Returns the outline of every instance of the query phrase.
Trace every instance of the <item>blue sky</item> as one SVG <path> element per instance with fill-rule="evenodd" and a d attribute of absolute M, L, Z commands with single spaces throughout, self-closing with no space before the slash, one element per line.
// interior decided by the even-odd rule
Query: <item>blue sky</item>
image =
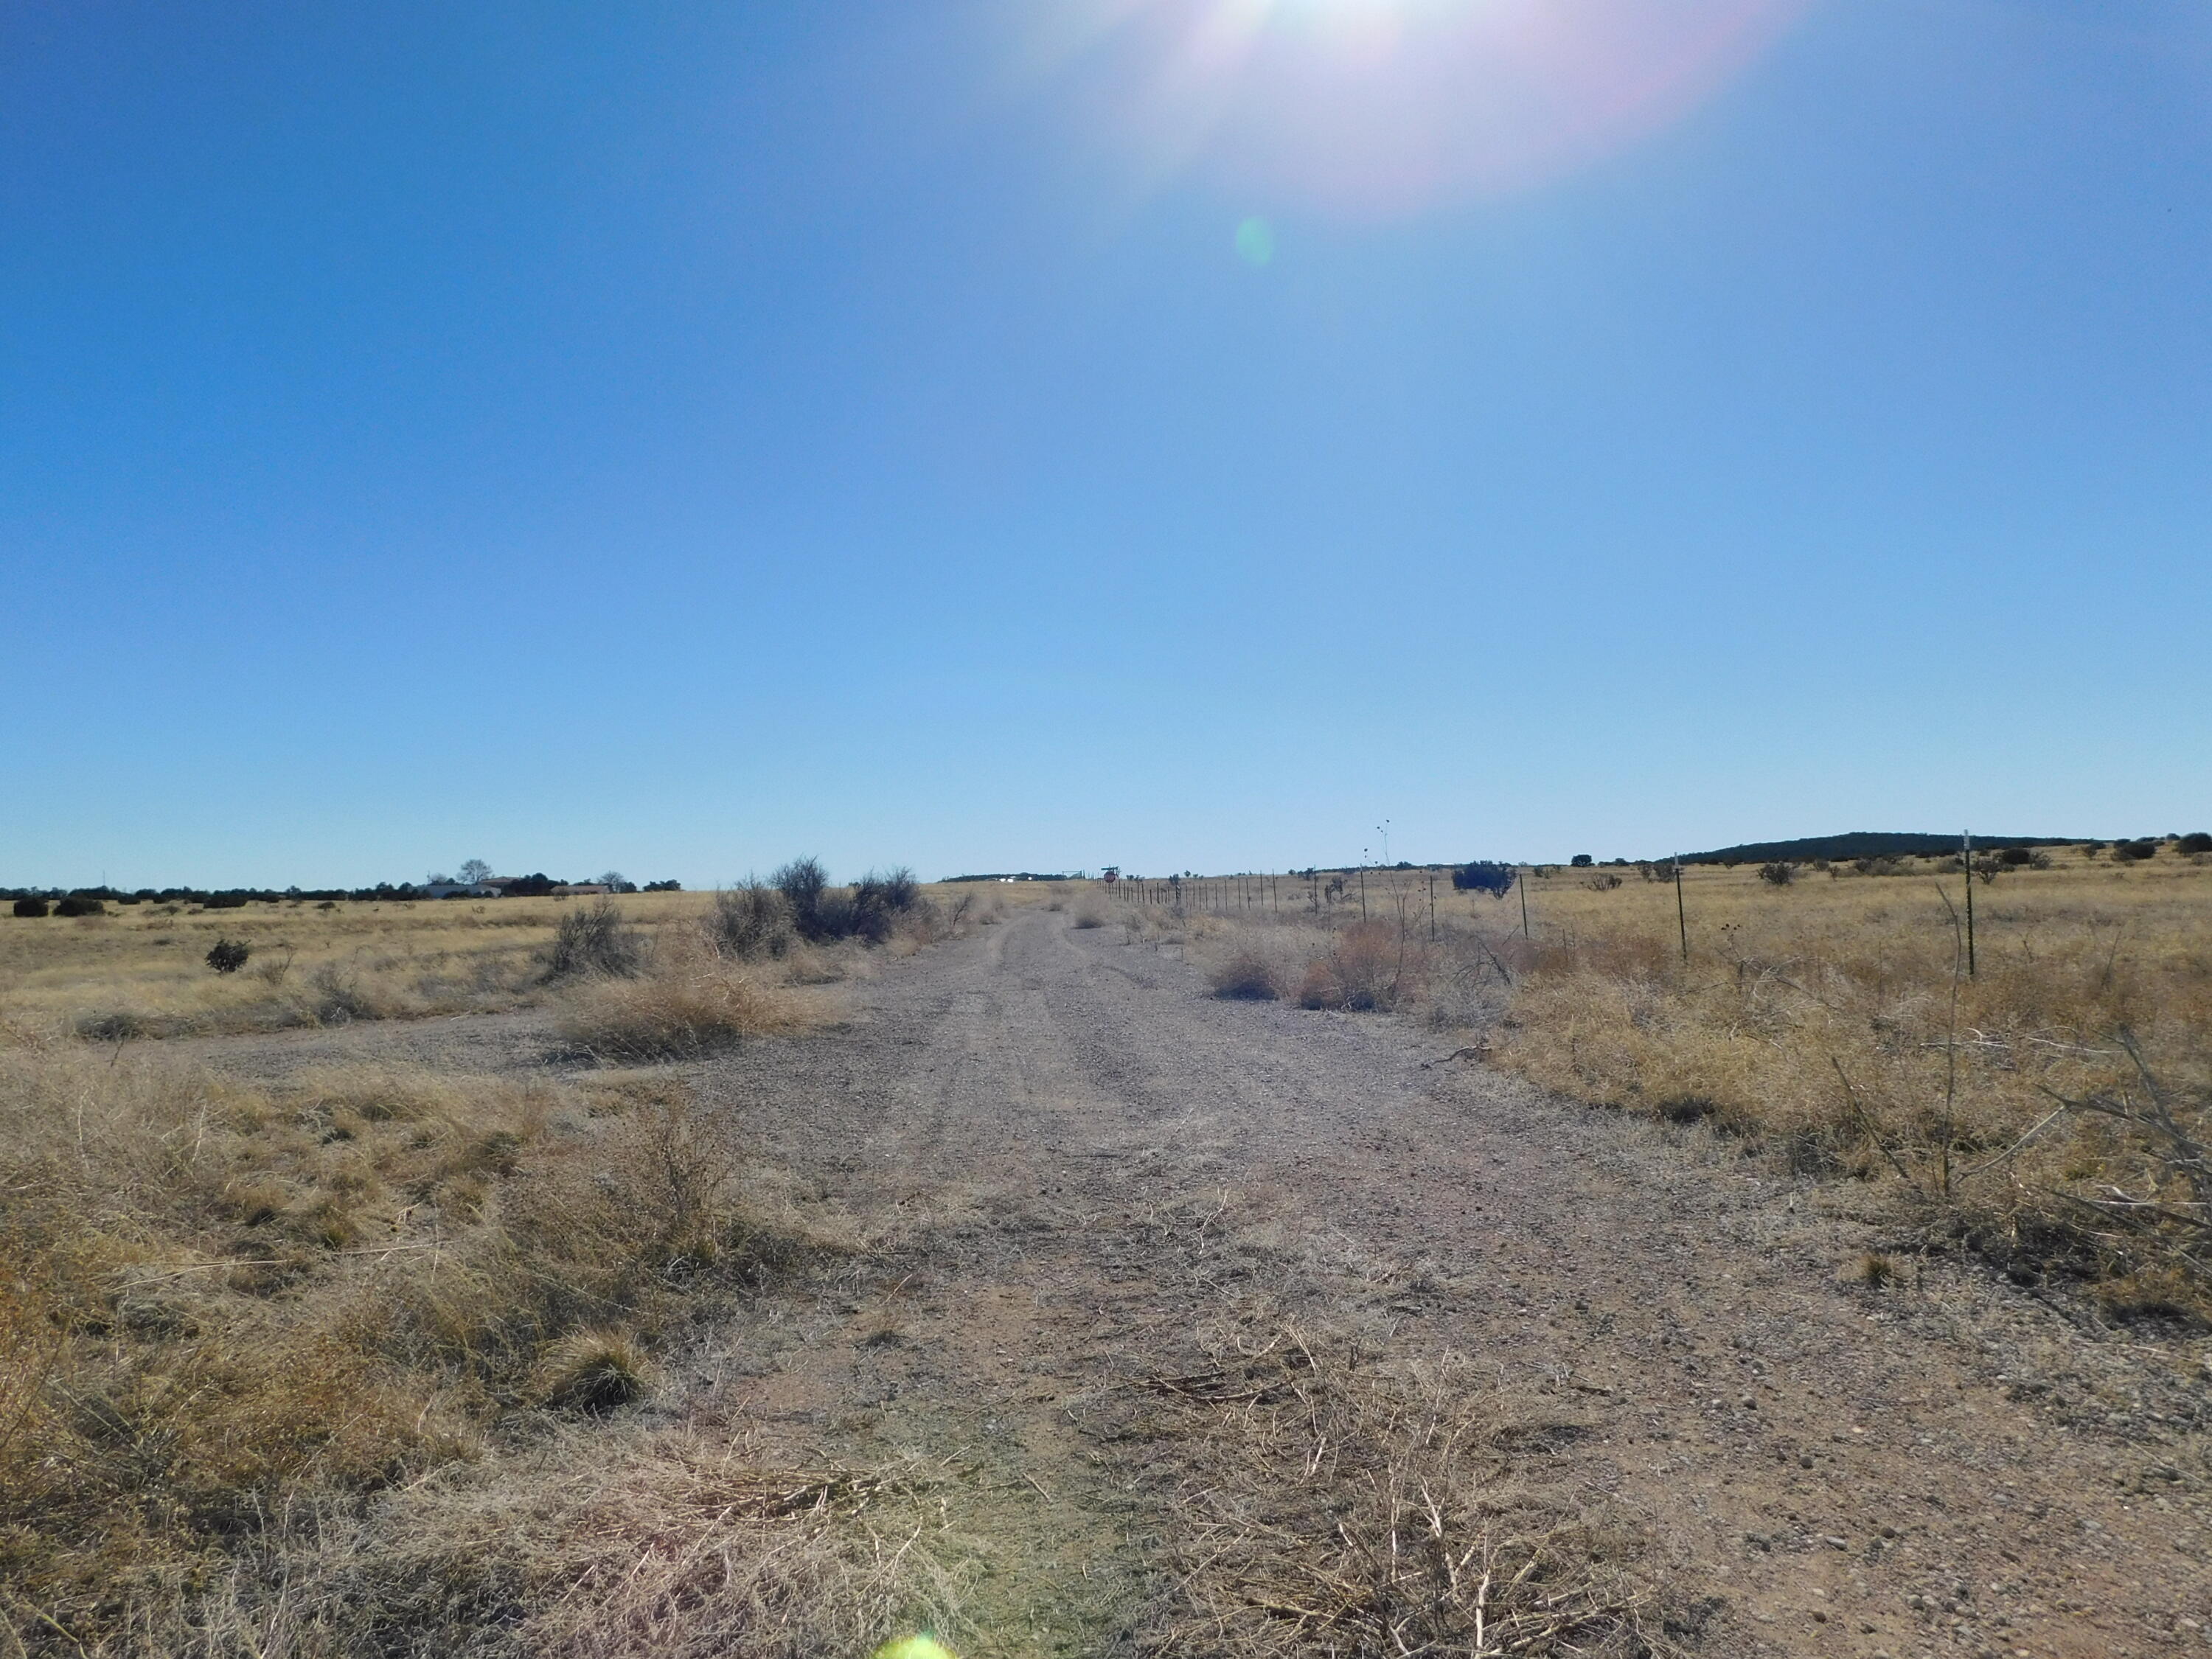
<path fill-rule="evenodd" d="M 1531 0 L 947 0 L 945 4 L 0 4 L 0 696 L 12 738 L 0 801 L 0 883 L 339 883 L 410 878 L 478 854 L 501 866 L 715 882 L 811 850 L 842 875 L 864 868 L 1277 867 L 1355 860 L 1388 817 L 1394 857 L 1603 857 L 1863 827 L 2117 835 L 2212 824 L 2212 13 L 2181 0 L 1590 0 L 1534 58 L 1501 33 Z"/>

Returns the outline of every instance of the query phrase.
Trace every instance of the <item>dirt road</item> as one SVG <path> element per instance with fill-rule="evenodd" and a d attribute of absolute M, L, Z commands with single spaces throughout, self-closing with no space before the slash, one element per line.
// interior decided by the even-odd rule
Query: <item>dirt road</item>
<path fill-rule="evenodd" d="M 1037 908 L 863 987 L 855 1028 L 830 1038 L 762 1046 L 709 1069 L 702 1085 L 770 1157 L 816 1182 L 894 1240 L 895 1268 L 720 1365 L 727 1407 L 777 1425 L 811 1452 L 961 1454 L 1004 1475 L 971 1522 L 996 1567 L 983 1643 L 1007 1651 L 1103 1651 L 1138 1604 L 1148 1522 L 1141 1496 L 1085 1438 L 1085 1406 L 1118 1382 L 1172 1366 L 1194 1326 L 1237 1297 L 1264 1293 L 1402 1342 L 1460 1349 L 1571 1404 L 1582 1431 L 1551 1450 L 1561 1478 L 1638 1514 L 1706 1620 L 1684 1639 L 1704 1652 L 2153 1654 L 2211 1644 L 2201 1356 L 2084 1329 L 1966 1263 L 1913 1264 L 1887 1290 L 1845 1283 L 1838 1271 L 1880 1240 L 1814 1189 L 1717 1139 L 1552 1102 L 1395 1022 L 1212 1000 L 1177 956 Z"/>
<path fill-rule="evenodd" d="M 973 1543 L 962 1650 L 975 1656 L 1113 1653 L 1158 1609 L 1166 1509 L 1144 1443 L 1115 1439 L 1115 1404 L 1135 1382 L 1189 1366 L 1198 1331 L 1258 1310 L 1405 1352 L 1468 1354 L 1504 1389 L 1547 1401 L 1555 1431 L 1529 1454 L 1549 1487 L 1629 1522 L 1674 1590 L 1676 1640 L 1697 1654 L 2146 1655 L 2212 1650 L 2207 1346 L 2113 1330 L 2005 1284 L 1971 1260 L 1895 1256 L 1902 1273 L 1880 1290 L 1846 1277 L 1881 1235 L 1849 1213 L 1852 1188 L 1799 1181 L 1723 1139 L 1553 1101 L 1398 1021 L 1214 1000 L 1180 954 L 1036 906 L 856 985 L 848 1028 L 757 1045 L 688 1071 L 758 1157 L 858 1219 L 876 1246 L 797 1298 L 766 1297 L 696 1358 L 685 1412 L 794 1462 L 880 1462 L 911 1454 L 963 1470 L 956 1525 Z M 310 1042 L 234 1043 L 233 1063 L 259 1067 L 411 1055 L 481 1069 L 544 1063 L 544 1021 L 528 1016 L 356 1029 Z"/>

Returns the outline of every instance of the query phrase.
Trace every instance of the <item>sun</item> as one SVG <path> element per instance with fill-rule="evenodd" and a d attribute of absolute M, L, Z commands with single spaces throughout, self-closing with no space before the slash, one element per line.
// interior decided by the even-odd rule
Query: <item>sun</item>
<path fill-rule="evenodd" d="M 1627 148 L 1678 119 L 1726 83 L 1808 7 L 1809 0 L 1066 0 L 1039 9 L 1066 24 L 1057 69 L 1080 106 L 1164 176 L 1198 169 L 1343 215 L 1384 216 L 1538 185 Z"/>

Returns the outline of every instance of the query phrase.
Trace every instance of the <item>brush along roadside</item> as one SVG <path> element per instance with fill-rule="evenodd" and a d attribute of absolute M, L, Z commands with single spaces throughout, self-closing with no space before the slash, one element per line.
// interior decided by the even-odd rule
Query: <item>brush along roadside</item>
<path fill-rule="evenodd" d="M 62 1042 L 0 1053 L 0 1605 L 33 1648 L 190 1651 L 199 1600 L 243 1573 L 286 1570 L 265 1553 L 276 1516 L 301 1508 L 351 1515 L 374 1494 L 454 1463 L 491 1459 L 553 1424 L 601 1419 L 653 1390 L 659 1354 L 732 1302 L 799 1274 L 811 1257 L 848 1247 L 836 1220 L 811 1216 L 669 1078 L 596 1078 L 588 1086 L 362 1068 L 306 1074 L 278 1086 L 249 1087 L 155 1055 L 109 1059 Z"/>
<path fill-rule="evenodd" d="M 1666 1594 L 1635 1531 L 1546 1484 L 1545 1452 L 1578 1430 L 1535 1401 L 1508 1399 L 1462 1356 L 1392 1357 L 1277 1319 L 1247 1315 L 1200 1334 L 1186 1367 L 1135 1383 L 1103 1430 L 1109 1444 L 1159 1493 L 1164 1511 L 1164 1591 L 1137 1632 L 1139 1651 L 1237 1659 L 1299 1655 L 1670 1655 Z"/>
<path fill-rule="evenodd" d="M 2047 940 L 2033 957 L 1997 956 L 1970 980 L 1956 967 L 1948 918 L 1933 903 L 1941 929 L 1891 927 L 1856 950 L 1748 933 L 1731 941 L 1732 956 L 1682 963 L 1663 941 L 1626 933 L 1537 947 L 1491 1049 L 1498 1061 L 1562 1094 L 1680 1122 L 1704 1122 L 1755 1149 L 1770 1149 L 1801 1176 L 1861 1183 L 1930 1246 L 1954 1242 L 1979 1252 L 2028 1285 L 2051 1277 L 2082 1285 L 2111 1314 L 2206 1322 L 2212 1313 L 2212 976 L 2184 963 L 2159 973 L 2109 960 L 2084 939 Z"/>
<path fill-rule="evenodd" d="M 872 950 L 902 955 L 963 935 L 971 924 L 971 896 L 962 894 L 941 905 L 927 899 L 901 873 L 844 889 L 803 888 L 803 905 L 768 884 L 749 883 L 719 894 L 696 929 L 665 932 L 648 948 L 623 933 L 618 917 L 580 926 L 571 958 L 580 969 L 556 1019 L 556 1030 L 575 1048 L 605 1061 L 635 1063 L 690 1060 L 761 1036 L 791 1034 L 835 1022 L 839 1008 L 809 990 L 869 972 Z"/>

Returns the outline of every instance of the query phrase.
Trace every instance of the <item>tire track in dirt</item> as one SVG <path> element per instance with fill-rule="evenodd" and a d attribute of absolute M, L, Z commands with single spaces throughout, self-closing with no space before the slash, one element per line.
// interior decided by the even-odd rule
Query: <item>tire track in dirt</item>
<path fill-rule="evenodd" d="M 2150 1654 L 2204 1643 L 2208 1591 L 2200 1379 L 2160 1370 L 2169 1354 L 2100 1343 L 1966 1267 L 1936 1264 L 1887 1293 L 1841 1284 L 1837 1268 L 1875 1237 L 1818 1194 L 1712 1139 L 1556 1103 L 1498 1074 L 1422 1062 L 1443 1047 L 1389 1021 L 1209 1000 L 1188 965 L 1038 908 L 859 987 L 853 1029 L 830 1038 L 764 1043 L 703 1070 L 702 1087 L 758 1147 L 884 1231 L 888 1265 L 811 1312 L 771 1364 L 723 1380 L 726 1409 L 785 1425 L 808 1453 L 861 1458 L 914 1450 L 969 1468 L 973 1513 L 957 1517 L 994 1571 L 977 1588 L 976 1653 L 1108 1651 L 1144 1603 L 1143 1564 L 1161 1516 L 1085 1433 L 1087 1402 L 1180 1352 L 1194 1322 L 1249 1291 L 1492 1361 L 1518 1386 L 1556 1395 L 1583 1426 L 1558 1455 L 1570 1482 L 1640 1511 L 1684 1582 L 1714 1609 L 1692 1645 L 1709 1653 Z M 2019 1386 L 2027 1365 L 2094 1393 L 2136 1390 L 2123 1428 L 2066 1424 Z"/>

